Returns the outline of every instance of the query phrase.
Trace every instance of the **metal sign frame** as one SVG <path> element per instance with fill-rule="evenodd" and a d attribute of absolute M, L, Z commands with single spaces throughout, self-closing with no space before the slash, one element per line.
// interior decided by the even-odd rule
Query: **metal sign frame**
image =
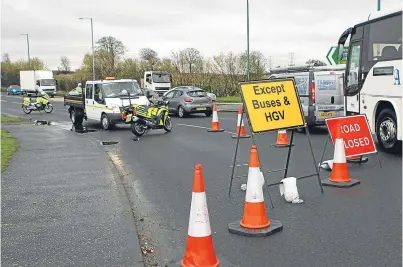
<path fill-rule="evenodd" d="M 299 96 L 298 92 L 295 87 L 295 80 L 292 78 L 283 79 L 280 78 L 272 80 L 292 80 L 295 90 L 297 94 L 297 100 L 299 104 L 304 123 L 303 128 L 305 128 L 315 169 L 315 173 L 295 178 L 299 179 L 303 179 L 315 176 L 317 176 L 319 186 L 322 194 L 324 192 L 323 187 L 321 181 L 318 165 L 316 161 L 315 156 L 313 151 L 312 142 L 307 124 L 305 118 Z M 299 128 L 298 126 L 286 128 L 292 130 L 291 134 L 290 143 L 288 147 L 288 151 L 287 156 L 285 167 L 282 169 L 277 169 L 264 171 L 259 153 L 259 148 L 257 151 L 259 159 L 260 167 L 263 173 L 273 173 L 277 172 L 284 171 L 283 178 L 286 178 L 288 173 L 290 157 L 291 155 L 291 149 L 293 145 L 294 134 L 295 128 Z M 237 135 L 237 140 L 233 159 L 233 163 L 230 167 L 232 168 L 230 178 L 229 190 L 228 194 L 230 197 L 233 181 L 234 178 L 240 178 L 245 176 L 240 176 L 234 177 L 235 172 L 235 167 L 243 166 L 245 164 L 236 165 L 236 160 L 238 152 L 240 136 L 241 132 L 241 127 L 239 127 Z M 254 132 L 253 133 L 250 119 L 249 114 L 246 107 L 244 98 L 241 88 L 240 93 L 242 101 L 243 106 L 243 110 L 241 114 L 241 122 L 243 119 L 244 113 L 246 113 L 247 120 L 251 131 L 252 140 L 254 145 L 256 145 L 255 134 L 261 134 L 267 132 L 277 131 L 278 129 L 266 131 Z M 281 184 L 281 182 L 267 183 L 266 178 L 264 178 L 266 187 L 269 187 Z M 264 80 L 262 81 L 258 81 L 240 82 L 239 85 L 244 84 L 248 84 L 264 82 L 268 80 Z M 269 192 L 270 203 L 271 207 L 273 207 L 270 194 Z"/>

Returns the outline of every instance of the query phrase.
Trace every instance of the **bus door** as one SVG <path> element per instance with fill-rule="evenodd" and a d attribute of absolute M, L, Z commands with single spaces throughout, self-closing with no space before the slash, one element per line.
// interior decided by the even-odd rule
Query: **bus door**
<path fill-rule="evenodd" d="M 345 80 L 345 86 L 344 90 L 345 100 L 345 105 L 346 115 L 352 115 L 360 113 L 360 89 L 362 85 L 361 82 L 362 80 L 360 76 L 361 74 L 361 59 L 362 41 L 357 41 L 359 42 L 354 42 L 350 44 L 349 58 Z"/>

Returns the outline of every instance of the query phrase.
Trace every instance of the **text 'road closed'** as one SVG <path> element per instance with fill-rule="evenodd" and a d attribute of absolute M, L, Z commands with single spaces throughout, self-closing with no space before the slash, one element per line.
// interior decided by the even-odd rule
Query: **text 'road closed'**
<path fill-rule="evenodd" d="M 281 129 L 304 126 L 305 122 L 299 99 L 293 80 L 289 79 L 285 79 L 283 80 L 277 80 L 260 82 L 242 83 L 241 88 L 244 100 L 248 113 L 250 119 L 253 132 L 258 132 L 271 131 Z"/>
<path fill-rule="evenodd" d="M 358 156 L 377 152 L 376 150 L 375 144 L 368 124 L 365 115 L 357 115 L 353 116 L 343 117 L 327 119 L 326 122 L 331 137 L 334 144 L 336 138 L 342 138 L 344 143 L 345 151 L 346 156 Z M 337 132 L 341 135 L 337 137 Z"/>

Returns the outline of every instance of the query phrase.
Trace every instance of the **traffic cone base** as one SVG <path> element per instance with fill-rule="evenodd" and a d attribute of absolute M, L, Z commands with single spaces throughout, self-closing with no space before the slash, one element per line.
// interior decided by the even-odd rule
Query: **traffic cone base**
<path fill-rule="evenodd" d="M 269 146 L 273 147 L 282 148 L 288 147 L 296 145 L 294 144 L 280 145 L 276 144 L 272 144 Z"/>
<path fill-rule="evenodd" d="M 228 229 L 230 233 L 246 236 L 251 237 L 265 237 L 273 234 L 282 230 L 283 226 L 281 222 L 276 220 L 270 220 L 270 224 L 268 227 L 264 228 L 257 229 L 247 228 L 241 226 L 241 221 L 239 220 L 228 224 Z"/>
<path fill-rule="evenodd" d="M 363 156 L 362 155 L 362 159 L 360 156 L 353 156 L 351 157 L 346 157 L 347 161 L 347 163 L 364 163 L 368 161 L 368 158 Z"/>
<path fill-rule="evenodd" d="M 252 136 L 248 135 L 244 135 L 242 136 L 243 135 L 239 136 L 239 138 L 250 138 Z M 236 139 L 237 137 L 238 139 L 238 137 L 235 133 L 235 135 L 232 135 L 232 138 Z"/>
<path fill-rule="evenodd" d="M 344 183 L 337 182 L 333 182 L 328 179 L 325 179 L 321 181 L 322 185 L 325 186 L 335 187 L 342 188 L 347 188 L 360 184 L 360 180 L 358 179 L 352 179 L 348 182 L 342 182 Z"/>
<path fill-rule="evenodd" d="M 233 264 L 224 258 L 220 255 L 218 253 L 217 257 L 218 256 L 220 260 L 219 261 L 219 267 L 237 267 L 237 266 Z M 187 265 L 182 265 L 182 259 L 181 261 L 175 262 L 172 261 L 165 266 L 169 267 L 187 267 L 189 266 Z M 205 267 L 205 265 L 197 265 L 197 263 L 194 264 L 196 265 L 190 265 L 189 267 Z"/>
<path fill-rule="evenodd" d="M 224 132 L 224 129 L 218 129 L 212 130 L 214 129 L 208 129 L 207 132 Z"/>

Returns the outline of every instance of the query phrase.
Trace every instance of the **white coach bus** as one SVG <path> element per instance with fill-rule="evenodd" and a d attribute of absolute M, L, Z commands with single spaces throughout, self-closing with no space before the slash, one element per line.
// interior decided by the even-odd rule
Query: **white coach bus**
<path fill-rule="evenodd" d="M 343 47 L 349 36 L 350 38 L 349 51 L 344 79 L 345 111 L 347 116 L 357 114 L 366 114 L 372 133 L 376 135 L 380 146 L 384 151 L 391 152 L 395 151 L 401 147 L 403 118 L 402 115 L 402 83 L 401 79 L 402 71 L 402 9 L 385 12 L 378 12 L 369 15 L 368 20 L 360 23 L 344 31 L 340 37 L 338 42 L 339 48 L 339 60 L 342 56 Z"/>

